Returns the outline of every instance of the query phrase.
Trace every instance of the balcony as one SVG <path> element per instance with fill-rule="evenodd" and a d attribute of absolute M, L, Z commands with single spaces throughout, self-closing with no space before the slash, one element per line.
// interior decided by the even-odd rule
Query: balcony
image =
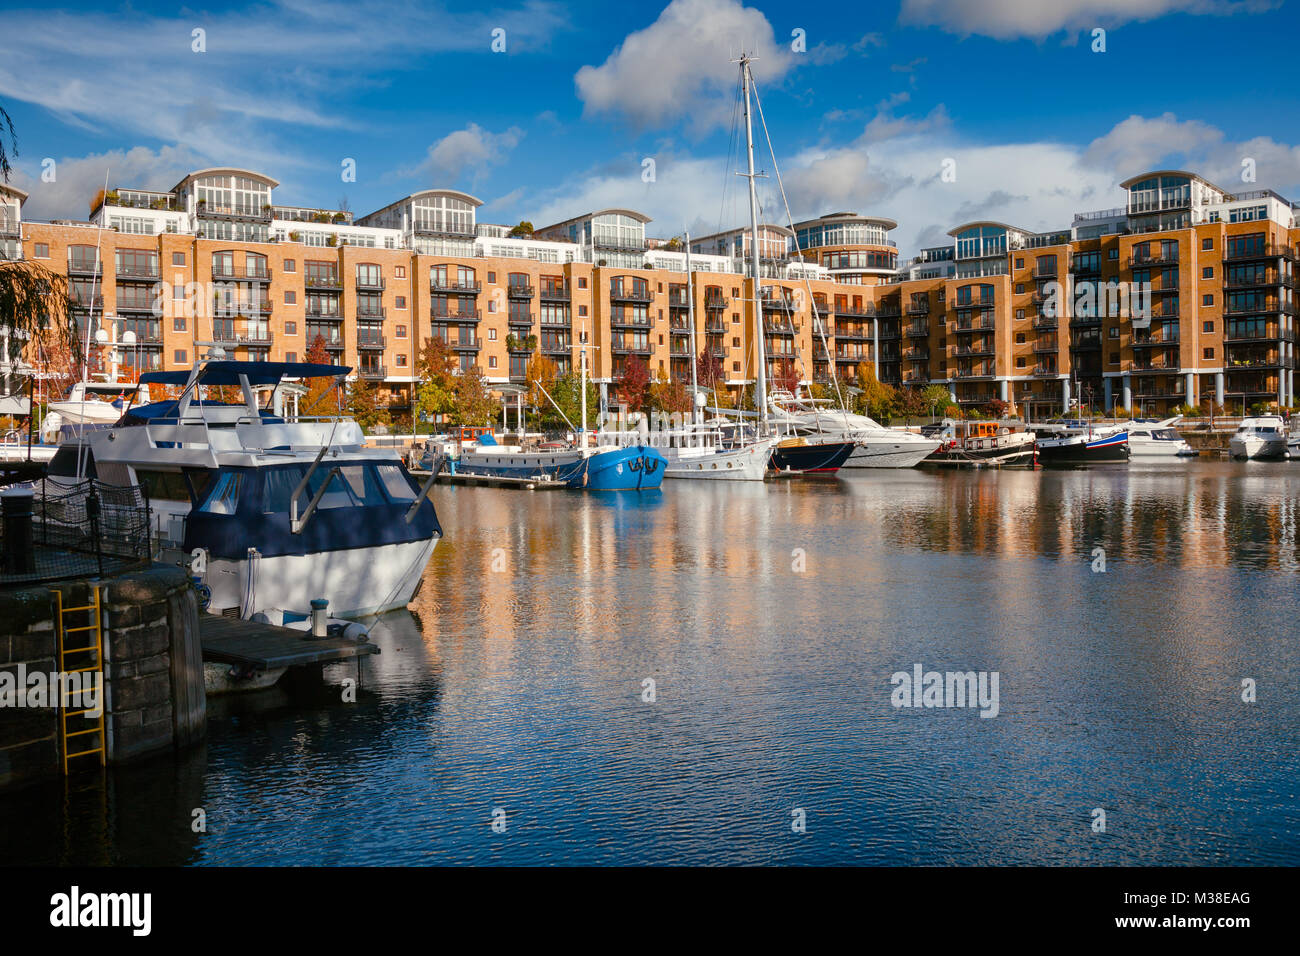
<path fill-rule="evenodd" d="M 531 328 L 534 322 L 534 315 L 527 313 L 523 314 L 513 313 L 508 316 L 508 325 L 524 328 Z"/>
<path fill-rule="evenodd" d="M 1180 367 L 1178 361 L 1174 360 L 1156 359 L 1149 359 L 1141 360 L 1135 359 L 1131 366 L 1131 370 L 1137 372 L 1176 370 Z"/>
<path fill-rule="evenodd" d="M 198 217 L 228 219 L 241 221 L 269 223 L 272 218 L 272 208 L 268 205 L 259 206 L 253 205 L 228 205 L 212 203 L 205 200 L 198 200 L 196 204 L 196 213 Z"/>
<path fill-rule="evenodd" d="M 930 357 L 930 350 L 927 348 L 909 348 L 902 351 L 902 358 L 911 361 L 928 361 Z"/>
<path fill-rule="evenodd" d="M 648 288 L 628 287 L 615 286 L 610 289 L 609 298 L 611 302 L 649 303 L 653 298 L 653 294 Z"/>
<path fill-rule="evenodd" d="M 706 294 L 704 304 L 706 309 L 726 309 L 731 301 L 728 297 L 718 294 Z"/>
<path fill-rule="evenodd" d="M 1272 299 L 1267 299 L 1247 304 L 1235 304 L 1230 301 L 1225 302 L 1223 309 L 1223 315 L 1268 314 L 1282 313 L 1295 316 L 1295 306 L 1280 300 Z"/>
<path fill-rule="evenodd" d="M 772 319 L 764 318 L 764 330 L 770 334 L 777 334 L 787 336 L 793 336 L 796 331 L 792 322 L 788 319 L 778 318 Z"/>
<path fill-rule="evenodd" d="M 653 349 L 651 345 L 647 343 L 620 343 L 616 341 L 611 346 L 613 353 L 624 355 L 628 354 L 648 357 L 653 354 Z"/>
<path fill-rule="evenodd" d="M 1069 270 L 1072 275 L 1079 276 L 1100 276 L 1101 272 L 1100 257 L 1095 257 L 1076 256 L 1071 258 Z"/>
<path fill-rule="evenodd" d="M 510 284 L 507 288 L 507 294 L 508 298 L 525 300 L 533 298 L 535 291 L 533 286 L 525 284 Z"/>
<path fill-rule="evenodd" d="M 764 295 L 760 300 L 764 312 L 779 312 L 792 313 L 797 311 L 798 307 L 792 298 L 776 296 L 769 297 Z"/>
<path fill-rule="evenodd" d="M 270 270 L 265 267 L 251 269 L 234 266 L 214 265 L 212 271 L 213 280 L 233 280 L 269 282 L 271 278 Z M 341 289 L 341 284 L 334 287 Z"/>
<path fill-rule="evenodd" d="M 859 326 L 836 324 L 834 332 L 836 340 L 855 341 L 868 341 L 870 337 L 865 329 Z"/>
<path fill-rule="evenodd" d="M 630 316 L 612 316 L 609 321 L 610 328 L 624 328 L 639 329 L 648 328 L 652 325 L 648 316 L 643 318 Z"/>
<path fill-rule="evenodd" d="M 322 347 L 327 351 L 340 353 L 344 351 L 344 344 L 341 337 L 312 336 L 309 332 L 307 339 L 308 348 L 314 344 L 316 338 L 322 338 Z"/>
<path fill-rule="evenodd" d="M 358 367 L 358 373 L 360 377 L 366 380 L 382 380 L 387 377 L 386 366 L 382 365 L 363 365 Z"/>
<path fill-rule="evenodd" d="M 706 321 L 705 330 L 706 334 L 725 334 L 727 330 L 726 323 L 720 320 L 710 319 Z"/>
<path fill-rule="evenodd" d="M 153 266 L 124 265 L 119 264 L 116 269 L 116 275 L 118 279 L 144 281 L 157 281 L 160 277 L 159 267 L 155 261 Z"/>
<path fill-rule="evenodd" d="M 482 283 L 478 281 L 462 282 L 457 279 L 439 277 L 435 276 L 430 281 L 430 293 L 443 294 L 472 295 L 476 296 L 482 292 Z"/>
<path fill-rule="evenodd" d="M 234 335 L 233 341 L 236 346 L 270 347 L 273 343 L 274 333 L 268 330 L 252 329 Z"/>
<path fill-rule="evenodd" d="M 1157 252 L 1152 252 L 1145 255 L 1130 255 L 1127 260 L 1128 269 L 1138 268 L 1159 267 L 1169 265 L 1177 265 L 1179 261 L 1178 252 L 1173 250 L 1169 251 L 1162 250 Z"/>
<path fill-rule="evenodd" d="M 957 379 L 969 379 L 993 377 L 995 373 L 992 365 L 982 365 L 968 368 L 959 368 L 951 371 L 951 377 Z"/>
<path fill-rule="evenodd" d="M 385 288 L 385 281 L 382 276 L 376 277 L 372 277 L 358 272 L 355 283 L 357 291 L 378 291 L 382 292 Z"/>
<path fill-rule="evenodd" d="M 627 240 L 608 237 L 595 236 L 592 240 L 592 246 L 597 249 L 630 252 L 645 252 L 645 240 Z"/>
<path fill-rule="evenodd" d="M 1077 314 L 1070 317 L 1069 326 L 1072 328 L 1083 328 L 1096 326 L 1100 327 L 1104 318 L 1100 315 L 1079 315 Z"/>
<path fill-rule="evenodd" d="M 897 325 L 890 323 L 880 323 L 879 326 L 877 336 L 880 341 L 889 341 L 901 339 L 901 333 Z"/>
<path fill-rule="evenodd" d="M 373 335 L 363 336 L 358 333 L 357 346 L 358 350 L 367 351 L 383 351 L 386 347 L 386 337 L 382 335 Z"/>
<path fill-rule="evenodd" d="M 925 384 L 929 383 L 930 379 L 928 372 L 924 371 L 911 371 L 904 374 L 903 381 L 908 384 Z"/>
<path fill-rule="evenodd" d="M 482 340 L 476 337 L 461 337 L 449 342 L 450 346 L 453 350 L 465 352 L 478 352 L 482 346 Z"/>
<path fill-rule="evenodd" d="M 952 353 L 958 356 L 966 356 L 991 355 L 995 354 L 995 345 L 991 342 L 977 342 L 967 345 L 960 345 L 952 347 Z"/>
<path fill-rule="evenodd" d="M 21 238 L 21 222 L 19 219 L 7 216 L 0 216 L 0 237 L 9 238 Z"/>
<path fill-rule="evenodd" d="M 1055 353 L 1059 351 L 1059 343 L 1055 338 L 1049 340 L 1045 339 L 1039 339 L 1034 342 L 1033 349 L 1034 353 Z"/>
<path fill-rule="evenodd" d="M 1290 285 L 1293 283 L 1276 270 L 1266 269 L 1243 275 L 1229 275 L 1224 278 L 1224 289 L 1259 288 Z"/>
<path fill-rule="evenodd" d="M 304 282 L 305 288 L 320 291 L 336 291 L 341 292 L 343 288 L 342 279 L 338 274 L 327 274 L 323 275 L 304 275 Z"/>
<path fill-rule="evenodd" d="M 1054 367 L 1045 365 L 1036 365 L 1032 370 L 1031 374 L 1037 376 L 1055 376 L 1058 374 L 1058 370 Z"/>
<path fill-rule="evenodd" d="M 867 314 L 880 318 L 900 318 L 902 314 L 901 306 L 894 304 L 879 304 L 867 308 Z"/>
<path fill-rule="evenodd" d="M 370 321 L 379 322 L 383 321 L 386 317 L 386 307 L 364 307 L 358 306 L 355 315 L 357 321 L 362 322 Z"/>
<path fill-rule="evenodd" d="M 1269 243 L 1241 244 L 1236 245 L 1229 243 L 1224 252 L 1223 261 L 1238 261 L 1281 258 L 1295 262 L 1296 254 L 1290 245 Z"/>
<path fill-rule="evenodd" d="M 1268 342 L 1277 341 L 1281 338 L 1279 327 L 1275 325 L 1265 325 L 1261 327 L 1254 327 L 1234 328 L 1230 325 L 1225 329 L 1224 338 L 1225 342 Z"/>
<path fill-rule="evenodd" d="M 89 276 L 94 277 L 100 275 L 100 269 L 99 264 L 92 260 L 78 259 L 70 258 L 68 261 L 67 272 L 69 276 Z"/>
<path fill-rule="evenodd" d="M 916 316 L 923 315 L 929 315 L 931 308 L 929 301 L 926 302 L 909 304 L 906 311 L 908 315 Z"/>
<path fill-rule="evenodd" d="M 143 313 L 152 315 L 155 314 L 154 309 L 156 303 L 152 298 L 136 299 L 128 299 L 118 298 L 116 305 L 116 309 L 118 313 Z"/>
<path fill-rule="evenodd" d="M 955 323 L 955 331 L 959 332 L 981 330 L 994 330 L 996 326 L 995 320 L 991 317 L 985 316 L 978 318 L 965 317 L 957 319 Z"/>
<path fill-rule="evenodd" d="M 676 293 L 670 292 L 668 298 L 668 307 L 676 309 L 689 309 L 690 305 L 689 300 L 684 293 Z"/>
<path fill-rule="evenodd" d="M 306 317 L 314 320 L 334 322 L 341 322 L 343 318 L 342 314 L 338 312 L 318 309 L 314 310 L 309 306 L 305 313 Z"/>
<path fill-rule="evenodd" d="M 1147 334 L 1135 333 L 1130 344 L 1133 349 L 1158 346 L 1177 345 L 1179 341 L 1179 333 L 1175 331 L 1166 332 L 1156 329 Z"/>
<path fill-rule="evenodd" d="M 837 305 L 834 309 L 834 314 L 838 316 L 859 317 L 871 317 L 875 315 L 874 311 L 867 307 L 857 306 L 841 306 Z"/>
<path fill-rule="evenodd" d="M 1261 369 L 1276 368 L 1283 367 L 1279 352 L 1271 351 L 1266 353 L 1238 355 L 1230 355 L 1225 362 L 1226 368 L 1230 370 Z"/>
<path fill-rule="evenodd" d="M 540 288 L 540 292 L 539 296 L 541 301 L 569 301 L 571 297 L 570 288 L 566 285 L 550 285 L 543 283 Z"/>
<path fill-rule="evenodd" d="M 457 310 L 435 308 L 431 308 L 430 316 L 432 321 L 445 322 L 476 322 L 481 320 L 482 316 L 481 310 L 461 308 Z"/>
<path fill-rule="evenodd" d="M 568 329 L 571 325 L 571 317 L 563 315 L 557 315 L 548 311 L 543 311 L 541 315 L 540 324 L 544 328 L 561 328 Z"/>
<path fill-rule="evenodd" d="M 1054 262 L 1050 267 L 1046 264 L 1036 261 L 1033 275 L 1038 278 L 1046 278 L 1053 279 L 1057 277 L 1057 268 Z"/>
<path fill-rule="evenodd" d="M 1054 329 L 1058 328 L 1059 320 L 1057 316 L 1048 316 L 1039 314 L 1034 317 L 1032 324 L 1034 329 Z"/>
<path fill-rule="evenodd" d="M 928 323 L 919 323 L 913 322 L 907 326 L 903 333 L 910 337 L 928 337 L 930 328 Z"/>
<path fill-rule="evenodd" d="M 675 319 L 671 322 L 670 329 L 670 335 L 677 336 L 689 336 L 691 333 L 689 322 L 679 321 Z"/>
<path fill-rule="evenodd" d="M 539 350 L 544 354 L 553 355 L 569 355 L 572 349 L 572 344 L 568 342 L 546 342 L 544 341 Z"/>

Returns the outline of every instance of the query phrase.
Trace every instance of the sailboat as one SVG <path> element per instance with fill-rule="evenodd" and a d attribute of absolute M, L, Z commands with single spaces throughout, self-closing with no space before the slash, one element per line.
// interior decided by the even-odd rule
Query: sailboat
<path fill-rule="evenodd" d="M 758 348 L 758 360 L 756 372 L 756 406 L 758 410 L 758 435 L 775 437 L 770 463 L 771 471 L 781 475 L 806 474 L 834 474 L 851 457 L 857 442 L 837 436 L 829 437 L 799 432 L 793 421 L 784 417 L 775 423 L 770 417 L 766 378 L 766 347 L 762 311 L 760 248 L 752 118 L 750 98 L 753 80 L 750 70 L 751 56 L 742 53 L 739 58 L 743 95 L 748 173 L 738 174 L 748 178 L 751 228 L 752 289 L 754 306 L 754 332 Z"/>

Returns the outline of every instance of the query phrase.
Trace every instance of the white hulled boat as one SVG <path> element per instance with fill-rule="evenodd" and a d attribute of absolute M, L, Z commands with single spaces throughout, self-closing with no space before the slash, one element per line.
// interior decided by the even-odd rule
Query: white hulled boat
<path fill-rule="evenodd" d="M 1242 419 L 1237 431 L 1230 437 L 1229 446 L 1231 457 L 1241 459 L 1281 459 L 1287 457 L 1288 447 L 1285 421 L 1278 415 L 1265 415 Z"/>
<path fill-rule="evenodd" d="M 774 414 L 778 414 L 791 423 L 800 434 L 821 436 L 829 439 L 853 441 L 856 446 L 842 467 L 851 468 L 908 468 L 917 465 L 940 447 L 940 440 L 914 433 L 884 427 L 870 417 L 833 408 L 829 400 L 797 397 L 789 392 L 773 392 L 771 402 Z"/>
<path fill-rule="evenodd" d="M 1131 422 L 1128 427 L 1130 454 L 1131 460 L 1143 462 L 1160 461 L 1175 461 L 1181 459 L 1197 457 L 1197 453 L 1179 434 L 1172 426 L 1180 420 L 1181 415 L 1157 422 Z"/>
<path fill-rule="evenodd" d="M 272 410 L 258 408 L 256 388 L 272 388 L 271 407 L 279 406 L 274 393 L 283 378 L 333 377 L 348 374 L 349 368 L 305 363 L 203 360 L 188 372 L 146 372 L 141 381 L 180 389 L 179 399 L 130 408 L 115 427 L 88 432 L 82 442 L 65 444 L 50 466 L 51 481 L 88 474 L 111 484 L 140 485 L 148 496 L 153 531 L 161 556 L 188 561 L 193 576 L 210 592 L 209 611 L 251 617 L 256 613 L 309 611 L 313 599 L 328 599 L 333 617 L 359 617 L 405 606 L 416 591 L 441 531 L 428 491 L 432 482 L 418 488 L 395 450 L 367 448 L 361 428 L 349 418 L 290 419 Z M 237 389 L 243 400 L 232 404 L 204 401 L 201 390 L 211 385 Z"/>

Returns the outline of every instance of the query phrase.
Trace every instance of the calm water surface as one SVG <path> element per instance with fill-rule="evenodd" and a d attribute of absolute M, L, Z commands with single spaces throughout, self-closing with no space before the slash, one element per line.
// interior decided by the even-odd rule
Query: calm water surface
<path fill-rule="evenodd" d="M 387 615 L 372 634 L 384 653 L 365 662 L 357 703 L 342 703 L 339 686 L 355 665 L 328 668 L 324 684 L 214 702 L 203 748 L 110 773 L 105 784 L 42 785 L 0 798 L 0 861 L 197 864 L 575 863 L 1166 864 L 1300 864 L 1300 598 L 1300 466 L 1201 462 L 1049 472 L 938 473 L 918 470 L 753 485 L 670 482 L 662 492 L 626 496 L 441 487 L 435 499 L 446 533 L 411 611 Z M 928 670 L 998 671 L 1001 713 L 985 720 L 974 710 L 894 710 L 889 676 L 921 664 Z M 1257 681 L 1258 702 L 1241 702 L 1241 679 Z M 191 832 L 192 810 L 205 809 L 207 833 Z M 1092 832 L 1092 809 L 1107 811 L 1106 833 Z M 791 832 L 792 809 L 804 810 L 808 832 Z M 494 809 L 504 810 L 506 833 L 492 831 Z M 655 681 L 656 702 L 642 701 L 645 679 Z"/>

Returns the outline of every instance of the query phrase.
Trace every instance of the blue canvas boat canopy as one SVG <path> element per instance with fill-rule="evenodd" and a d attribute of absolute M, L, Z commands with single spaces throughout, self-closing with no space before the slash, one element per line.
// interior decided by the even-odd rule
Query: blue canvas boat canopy
<path fill-rule="evenodd" d="M 274 385 L 284 378 L 307 378 L 344 376 L 351 372 L 351 367 L 315 363 L 223 360 L 208 362 L 200 372 L 199 383 L 206 385 L 238 385 L 240 376 L 246 376 L 251 385 Z M 185 386 L 188 382 L 192 372 L 182 370 L 143 373 L 139 378 L 140 383 Z"/>

